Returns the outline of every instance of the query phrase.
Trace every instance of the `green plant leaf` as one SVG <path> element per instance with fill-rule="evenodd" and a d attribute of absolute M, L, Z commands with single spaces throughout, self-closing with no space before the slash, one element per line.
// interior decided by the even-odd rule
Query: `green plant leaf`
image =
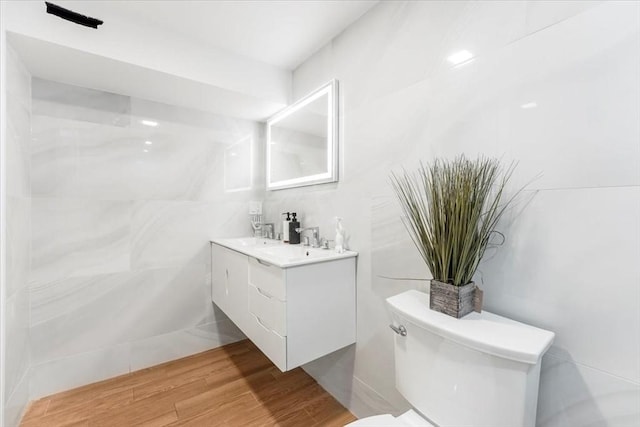
<path fill-rule="evenodd" d="M 493 235 L 498 234 L 504 239 L 504 235 L 496 231 L 495 227 L 507 208 L 524 188 L 520 189 L 504 201 L 505 188 L 511 177 L 516 166 L 513 162 L 506 170 L 502 169 L 498 159 L 481 157 L 471 161 L 462 155 L 452 160 L 437 159 L 426 167 L 422 162 L 417 171 L 412 173 L 405 170 L 400 174 L 391 173 L 391 184 L 404 212 L 403 221 L 411 238 L 435 279 L 461 286 L 470 282 L 481 261 Z"/>

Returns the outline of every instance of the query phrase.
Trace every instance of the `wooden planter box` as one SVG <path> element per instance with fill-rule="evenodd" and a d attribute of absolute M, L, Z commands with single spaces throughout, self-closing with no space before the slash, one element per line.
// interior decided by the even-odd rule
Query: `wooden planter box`
<path fill-rule="evenodd" d="M 471 282 L 462 286 L 455 286 L 451 284 L 438 281 L 433 279 L 430 286 L 430 308 L 434 310 L 456 318 L 461 318 L 468 314 L 474 310 L 475 283 Z"/>

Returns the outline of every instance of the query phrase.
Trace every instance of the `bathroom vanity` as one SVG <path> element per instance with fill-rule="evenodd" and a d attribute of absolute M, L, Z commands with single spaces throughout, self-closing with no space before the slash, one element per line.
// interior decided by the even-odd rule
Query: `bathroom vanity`
<path fill-rule="evenodd" d="M 211 242 L 212 290 L 212 300 L 280 370 L 287 371 L 356 342 L 356 252 L 347 251 L 341 254 L 332 251 L 282 243 L 274 240 L 250 238 L 216 239 Z"/>

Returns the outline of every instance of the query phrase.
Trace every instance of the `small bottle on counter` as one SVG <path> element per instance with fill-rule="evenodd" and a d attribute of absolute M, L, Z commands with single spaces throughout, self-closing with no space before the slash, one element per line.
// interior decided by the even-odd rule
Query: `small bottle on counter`
<path fill-rule="evenodd" d="M 294 212 L 290 214 L 292 215 L 292 217 L 291 221 L 289 223 L 289 243 L 292 244 L 300 244 L 300 233 L 295 230 L 300 227 L 300 222 L 299 222 L 296 217 L 298 215 Z"/>
<path fill-rule="evenodd" d="M 282 241 L 285 243 L 289 243 L 289 226 L 291 219 L 289 211 L 284 213 L 282 213 L 282 215 L 286 215 L 286 219 L 283 220 L 282 225 Z"/>
<path fill-rule="evenodd" d="M 336 217 L 336 224 L 335 247 L 335 251 L 338 253 L 344 253 L 345 249 L 344 247 L 345 233 L 344 229 L 342 225 L 342 218 Z"/>

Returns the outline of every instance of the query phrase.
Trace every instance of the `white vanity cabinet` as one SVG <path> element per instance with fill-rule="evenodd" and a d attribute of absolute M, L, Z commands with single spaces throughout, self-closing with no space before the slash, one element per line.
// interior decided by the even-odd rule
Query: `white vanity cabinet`
<path fill-rule="evenodd" d="M 230 250 L 218 245 L 212 245 L 211 259 L 212 271 L 212 301 L 229 317 L 230 317 L 239 328 L 244 331 L 248 324 L 250 318 L 247 311 L 247 298 L 248 256 L 235 251 Z"/>
<path fill-rule="evenodd" d="M 212 242 L 212 299 L 247 336 L 284 372 L 356 342 L 356 260 L 355 256 L 283 267 L 256 257 L 240 253 Z"/>

